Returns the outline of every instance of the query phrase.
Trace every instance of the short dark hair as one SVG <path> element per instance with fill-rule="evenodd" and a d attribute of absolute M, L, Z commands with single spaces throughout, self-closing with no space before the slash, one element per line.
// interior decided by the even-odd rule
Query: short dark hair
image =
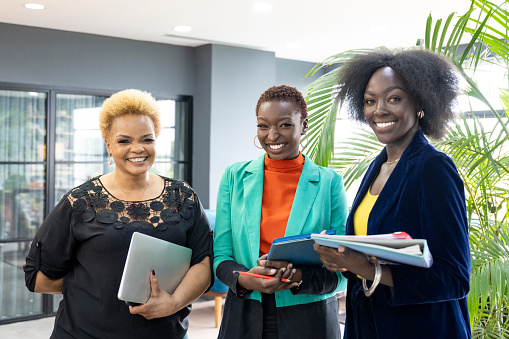
<path fill-rule="evenodd" d="M 401 77 L 409 94 L 415 101 L 417 109 L 424 111 L 424 118 L 419 120 L 419 125 L 424 134 L 435 139 L 440 139 L 445 135 L 447 128 L 447 123 L 454 120 L 455 114 L 453 110 L 459 93 L 457 70 L 453 63 L 448 59 L 433 52 L 424 49 L 415 48 L 401 51 L 380 50 L 357 55 L 348 60 L 338 70 L 338 93 L 337 100 L 347 103 L 347 113 L 356 120 L 365 123 L 364 110 L 364 94 L 367 84 L 375 71 L 383 67 L 390 67 Z"/>
<path fill-rule="evenodd" d="M 301 113 L 301 120 L 307 119 L 307 105 L 303 96 L 301 92 L 294 87 L 284 85 L 278 86 L 273 86 L 268 89 L 262 94 L 258 100 L 255 111 L 257 116 L 258 116 L 259 109 L 262 103 L 267 102 L 277 101 L 281 101 L 295 103 L 299 112 Z"/>

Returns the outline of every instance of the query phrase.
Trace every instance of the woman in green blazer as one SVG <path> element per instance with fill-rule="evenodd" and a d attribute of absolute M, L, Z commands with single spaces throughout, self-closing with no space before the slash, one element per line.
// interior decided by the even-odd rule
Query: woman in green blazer
<path fill-rule="evenodd" d="M 298 235 L 326 230 L 336 230 L 338 234 L 344 234 L 347 214 L 347 206 L 342 177 L 332 170 L 315 165 L 309 158 L 299 152 L 299 141 L 307 130 L 307 108 L 301 93 L 294 88 L 282 85 L 268 89 L 260 98 L 256 109 L 258 125 L 257 137 L 267 153 L 257 159 L 230 165 L 224 172 L 218 191 L 214 240 L 214 268 L 217 278 L 229 287 L 219 338 L 312 338 L 337 338 L 341 337 L 338 315 L 338 307 L 335 292 L 345 289 L 345 280 L 341 274 L 331 272 L 322 267 L 293 267 L 292 263 L 267 260 L 261 249 L 261 238 L 265 238 L 263 228 L 272 227 L 264 208 L 268 203 L 263 193 L 270 191 L 271 187 L 263 186 L 270 182 L 267 167 L 269 162 L 280 164 L 300 158 L 303 164 L 301 173 L 295 179 L 296 187 L 287 218 L 281 231 L 284 236 Z M 275 276 L 272 280 L 237 275 L 232 271 L 246 271 Z M 286 278 L 293 282 L 282 282 L 280 278 Z"/>

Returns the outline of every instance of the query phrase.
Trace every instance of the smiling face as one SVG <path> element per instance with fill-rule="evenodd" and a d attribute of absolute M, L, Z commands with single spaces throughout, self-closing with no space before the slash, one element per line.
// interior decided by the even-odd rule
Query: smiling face
<path fill-rule="evenodd" d="M 284 101 L 271 101 L 262 103 L 259 108 L 257 118 L 258 127 L 257 136 L 261 145 L 271 159 L 278 160 L 288 160 L 296 158 L 299 154 L 299 145 L 301 137 L 307 130 L 307 120 L 301 120 L 301 115 L 295 103 Z"/>
<path fill-rule="evenodd" d="M 419 129 L 418 118 L 416 114 L 417 110 L 414 100 L 406 91 L 405 85 L 399 75 L 391 67 L 384 67 L 379 69 L 373 74 L 366 87 L 364 98 L 364 113 L 366 120 L 376 135 L 378 140 L 389 147 L 397 147 L 404 150 Z"/>
<path fill-rule="evenodd" d="M 156 155 L 155 144 L 156 138 L 152 120 L 146 116 L 140 115 L 127 115 L 116 118 L 112 125 L 106 144 L 109 153 L 112 154 L 115 164 L 115 171 L 119 171 L 126 174 L 135 175 L 145 174 L 151 167 L 155 160 Z"/>

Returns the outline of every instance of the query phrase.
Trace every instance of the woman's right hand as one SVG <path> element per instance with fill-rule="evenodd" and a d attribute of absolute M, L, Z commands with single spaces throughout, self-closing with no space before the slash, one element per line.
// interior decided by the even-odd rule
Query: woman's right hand
<path fill-rule="evenodd" d="M 326 269 L 333 272 L 343 272 L 348 271 L 372 281 L 374 280 L 376 270 L 375 270 L 374 265 L 369 262 L 366 255 L 360 252 L 348 248 L 344 246 L 339 246 L 337 249 L 323 246 L 315 242 L 314 246 L 314 250 L 319 253 L 321 261 Z M 382 277 L 380 283 L 392 287 L 394 286 L 392 278 L 392 274 L 390 268 L 383 264 L 382 269 Z"/>
<path fill-rule="evenodd" d="M 261 262 L 266 259 L 267 255 L 264 255 L 257 260 L 257 266 L 252 268 L 247 272 L 264 275 L 273 276 L 275 277 L 267 279 L 243 275 L 239 275 L 238 280 L 238 284 L 242 287 L 249 290 L 254 290 L 268 294 L 298 286 L 298 281 L 293 281 L 291 277 L 294 277 L 296 271 L 291 263 L 285 263 L 285 266 L 278 269 L 273 267 L 262 266 Z M 280 280 L 284 278 L 291 282 L 284 282 Z"/>

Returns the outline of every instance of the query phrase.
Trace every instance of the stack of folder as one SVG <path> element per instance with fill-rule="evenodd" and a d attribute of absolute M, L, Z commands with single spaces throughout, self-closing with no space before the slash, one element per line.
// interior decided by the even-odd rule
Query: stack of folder
<path fill-rule="evenodd" d="M 318 255 L 313 248 L 313 244 L 315 241 L 321 245 L 334 248 L 342 246 L 376 257 L 382 264 L 403 264 L 426 268 L 430 268 L 433 263 L 433 259 L 425 239 L 412 239 L 409 235 L 404 232 L 397 232 L 389 234 L 358 236 L 346 236 L 336 235 L 329 231 L 329 234 L 308 234 L 296 236 L 279 238 L 274 240 L 268 256 L 268 260 L 282 260 L 290 262 L 298 266 L 322 266 Z"/>

